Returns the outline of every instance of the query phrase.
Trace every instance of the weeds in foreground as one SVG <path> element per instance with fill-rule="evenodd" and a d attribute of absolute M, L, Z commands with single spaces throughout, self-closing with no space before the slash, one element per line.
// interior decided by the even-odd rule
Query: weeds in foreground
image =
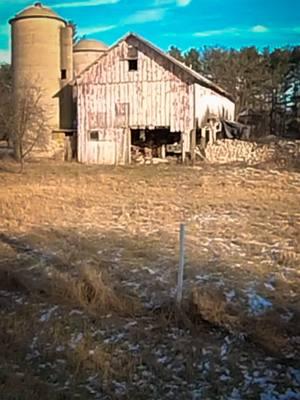
<path fill-rule="evenodd" d="M 189 311 L 193 319 L 201 318 L 211 324 L 225 330 L 242 335 L 260 346 L 270 354 L 284 358 L 289 353 L 291 353 L 292 349 L 289 339 L 289 330 L 293 331 L 295 335 L 298 330 L 294 325 L 292 328 L 291 323 L 283 320 L 278 310 L 266 311 L 262 316 L 253 316 L 247 313 L 241 303 L 229 304 L 221 290 L 211 288 L 194 288 L 190 300 Z"/>
<path fill-rule="evenodd" d="M 68 303 L 73 306 L 82 308 L 92 315 L 96 315 L 108 313 L 116 313 L 122 316 L 135 314 L 140 307 L 136 298 L 134 298 L 116 289 L 102 271 L 98 271 L 95 267 L 82 267 L 76 276 L 66 273 L 55 272 L 52 277 L 51 282 L 51 296 L 58 301 L 64 303 Z"/>

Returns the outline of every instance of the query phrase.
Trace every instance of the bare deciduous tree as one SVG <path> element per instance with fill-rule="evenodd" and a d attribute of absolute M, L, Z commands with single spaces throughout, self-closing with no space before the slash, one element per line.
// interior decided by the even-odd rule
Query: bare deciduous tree
<path fill-rule="evenodd" d="M 12 106 L 11 108 L 12 85 L 12 74 L 10 65 L 6 64 L 2 64 L 0 67 L 0 141 L 7 141 L 8 143 L 9 137 L 9 131 L 11 124 Z"/>
<path fill-rule="evenodd" d="M 35 85 L 28 84 L 19 89 L 20 91 L 13 102 L 14 109 L 11 130 L 12 139 L 15 157 L 21 163 L 21 170 L 23 170 L 25 161 L 35 148 L 44 149 L 47 144 L 47 137 L 49 133 L 49 128 L 48 123 L 49 117 L 46 105 L 43 99 L 43 94 L 41 88 Z"/>

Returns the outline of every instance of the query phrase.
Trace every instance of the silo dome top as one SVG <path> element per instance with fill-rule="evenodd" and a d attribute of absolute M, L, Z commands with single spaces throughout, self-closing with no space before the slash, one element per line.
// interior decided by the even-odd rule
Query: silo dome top
<path fill-rule="evenodd" d="M 45 18 L 56 19 L 65 22 L 61 17 L 52 10 L 49 8 L 43 5 L 39 2 L 38 2 L 33 5 L 25 9 L 20 12 L 13 18 L 9 21 L 11 23 L 15 21 L 20 19 L 31 18 Z"/>
<path fill-rule="evenodd" d="M 92 39 L 81 39 L 74 47 L 74 52 L 89 51 L 102 52 L 107 51 L 108 47 L 107 45 L 100 41 L 99 41 Z"/>

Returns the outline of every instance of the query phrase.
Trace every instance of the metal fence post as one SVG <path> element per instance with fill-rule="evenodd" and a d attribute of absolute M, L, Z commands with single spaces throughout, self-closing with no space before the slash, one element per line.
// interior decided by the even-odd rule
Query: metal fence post
<path fill-rule="evenodd" d="M 179 252 L 179 260 L 178 277 L 176 299 L 177 304 L 180 305 L 182 300 L 183 284 L 184 265 L 185 239 L 185 224 L 181 223 L 180 226 L 180 231 Z"/>

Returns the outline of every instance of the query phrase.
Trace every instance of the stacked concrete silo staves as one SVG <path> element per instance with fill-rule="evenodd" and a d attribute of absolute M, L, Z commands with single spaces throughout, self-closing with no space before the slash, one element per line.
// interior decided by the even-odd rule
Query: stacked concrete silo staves
<path fill-rule="evenodd" d="M 101 42 L 96 40 L 90 39 L 81 39 L 74 47 L 73 53 L 74 63 L 74 71 L 75 75 L 79 74 L 88 66 L 95 61 L 108 50 L 108 46 Z"/>
<path fill-rule="evenodd" d="M 11 27 L 12 49 L 13 89 L 16 102 L 18 102 L 18 96 L 22 96 L 22 88 L 25 85 L 31 85 L 37 87 L 42 96 L 42 101 L 48 114 L 47 121 L 50 128 L 47 142 L 51 142 L 52 135 L 53 131 L 61 129 L 61 118 L 60 114 L 61 104 L 61 99 L 59 94 L 66 81 L 73 79 L 72 40 L 72 30 L 62 18 L 53 11 L 39 3 L 35 3 L 34 5 L 23 10 L 10 20 Z"/>

